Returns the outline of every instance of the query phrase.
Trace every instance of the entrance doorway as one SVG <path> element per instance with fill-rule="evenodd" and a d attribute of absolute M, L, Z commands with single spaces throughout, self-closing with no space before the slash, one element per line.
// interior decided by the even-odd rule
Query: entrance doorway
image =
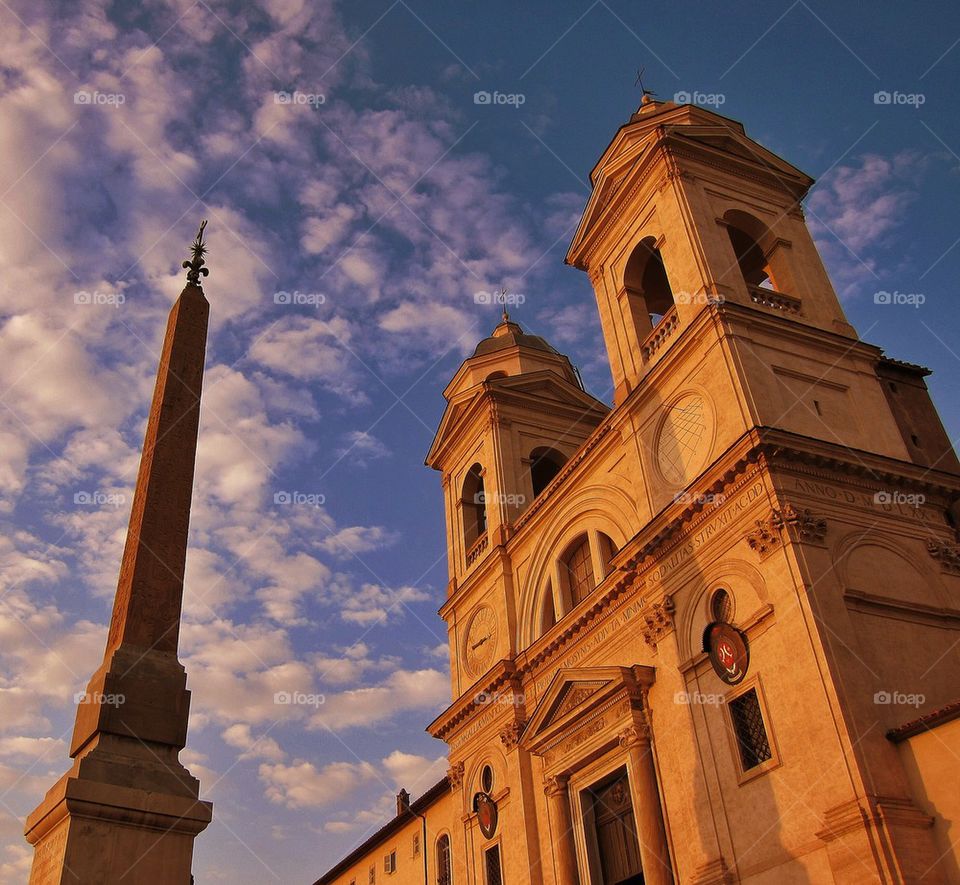
<path fill-rule="evenodd" d="M 596 885 L 642 885 L 644 880 L 627 771 L 622 767 L 582 793 L 585 831 L 590 859 L 591 878 Z"/>

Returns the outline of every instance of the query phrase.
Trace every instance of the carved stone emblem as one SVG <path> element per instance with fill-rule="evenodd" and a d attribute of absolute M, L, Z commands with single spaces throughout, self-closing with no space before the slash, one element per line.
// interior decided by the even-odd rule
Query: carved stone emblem
<path fill-rule="evenodd" d="M 772 516 L 765 520 L 756 520 L 754 529 L 746 535 L 747 544 L 763 558 L 767 556 L 774 548 L 780 544 L 780 536 Z"/>
<path fill-rule="evenodd" d="M 956 574 L 960 574 L 960 546 L 951 544 L 935 539 L 928 539 L 927 544 L 927 548 L 930 555 L 938 562 L 944 570 Z"/>
<path fill-rule="evenodd" d="M 816 515 L 810 509 L 799 509 L 788 503 L 780 510 L 774 510 L 766 520 L 756 520 L 754 529 L 745 536 L 749 546 L 763 558 L 770 554 L 781 542 L 782 532 L 785 528 L 794 540 L 806 542 L 819 543 L 824 539 L 827 529 L 827 520 Z"/>
<path fill-rule="evenodd" d="M 773 514 L 780 526 L 785 526 L 794 533 L 799 540 L 818 542 L 824 539 L 827 529 L 827 520 L 817 516 L 808 509 L 799 510 L 788 503 L 782 510 Z"/>

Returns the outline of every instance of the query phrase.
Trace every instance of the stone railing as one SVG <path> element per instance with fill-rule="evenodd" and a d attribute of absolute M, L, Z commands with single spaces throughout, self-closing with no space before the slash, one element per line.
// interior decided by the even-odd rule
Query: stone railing
<path fill-rule="evenodd" d="M 469 568 L 475 562 L 476 562 L 487 548 L 488 544 L 488 536 L 485 532 L 477 539 L 467 552 L 466 557 L 466 566 Z"/>
<path fill-rule="evenodd" d="M 769 308 L 782 311 L 789 314 L 798 315 L 802 314 L 802 303 L 800 299 L 790 295 L 762 287 L 748 285 L 748 290 L 752 301 L 756 304 Z"/>
<path fill-rule="evenodd" d="M 663 317 L 644 341 L 641 346 L 644 361 L 649 361 L 678 327 L 679 321 L 675 307 L 672 307 Z"/>

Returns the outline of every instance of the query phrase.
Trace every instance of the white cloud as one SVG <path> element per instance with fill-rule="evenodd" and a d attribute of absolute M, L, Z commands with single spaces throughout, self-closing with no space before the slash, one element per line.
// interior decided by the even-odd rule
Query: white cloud
<path fill-rule="evenodd" d="M 411 586 L 403 586 L 392 588 L 375 583 L 364 583 L 358 587 L 343 575 L 338 575 L 328 588 L 329 597 L 338 605 L 343 621 L 363 625 L 386 624 L 389 620 L 403 617 L 408 606 L 414 603 L 426 601 L 431 597 L 427 592 Z"/>
<path fill-rule="evenodd" d="M 926 167 L 928 161 L 910 150 L 889 157 L 867 154 L 855 161 L 839 165 L 818 182 L 808 202 L 808 223 L 841 296 L 852 294 L 865 285 L 877 289 L 878 273 L 882 264 L 889 268 L 890 251 L 882 251 L 893 242 L 905 219 L 906 210 L 916 198 L 916 186 Z"/>
<path fill-rule="evenodd" d="M 250 725 L 244 723 L 237 723 L 222 731 L 222 737 L 227 744 L 242 751 L 239 757 L 241 759 L 261 758 L 275 762 L 283 760 L 286 755 L 274 739 L 265 734 L 256 737 L 252 734 Z"/>
<path fill-rule="evenodd" d="M 389 720 L 402 713 L 410 711 L 435 711 L 450 700 L 450 685 L 448 676 L 435 669 L 425 669 L 412 671 L 399 669 L 393 672 L 379 685 L 326 694 L 325 703 L 311 716 L 310 727 L 339 731 L 366 726 Z"/>
<path fill-rule="evenodd" d="M 392 778 L 397 788 L 407 789 L 414 797 L 423 792 L 446 774 L 449 763 L 446 754 L 432 759 L 395 749 L 383 762 L 384 767 Z"/>
<path fill-rule="evenodd" d="M 250 350 L 250 356 L 262 366 L 302 381 L 311 381 L 355 403 L 365 402 L 366 398 L 358 386 L 358 379 L 350 364 L 356 360 L 351 354 L 353 332 L 349 323 L 340 317 L 326 320 L 300 316 L 282 317 L 257 339 Z"/>
<path fill-rule="evenodd" d="M 385 547 L 395 542 L 398 537 L 398 533 L 388 531 L 382 527 L 351 526 L 340 529 L 319 541 L 317 545 L 320 549 L 339 557 L 345 558 Z"/>
<path fill-rule="evenodd" d="M 335 452 L 338 459 L 347 458 L 351 464 L 365 466 L 369 461 L 390 456 L 391 452 L 390 448 L 368 431 L 352 431 L 344 435 L 344 445 Z"/>
<path fill-rule="evenodd" d="M 332 762 L 319 768 L 309 761 L 297 760 L 290 765 L 262 763 L 259 770 L 260 779 L 266 784 L 266 796 L 270 801 L 291 808 L 315 808 L 331 804 L 377 776 L 374 766 L 369 763 Z"/>

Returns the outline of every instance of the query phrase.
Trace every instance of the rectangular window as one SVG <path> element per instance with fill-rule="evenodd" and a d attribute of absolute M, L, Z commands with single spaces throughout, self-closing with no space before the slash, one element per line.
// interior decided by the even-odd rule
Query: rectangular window
<path fill-rule="evenodd" d="M 756 689 L 752 688 L 728 702 L 735 737 L 743 770 L 747 771 L 770 759 L 772 754 Z"/>
<path fill-rule="evenodd" d="M 385 873 L 391 874 L 396 871 L 396 849 L 384 856 L 384 867 Z"/>
<path fill-rule="evenodd" d="M 497 844 L 486 850 L 485 855 L 486 885 L 502 885 L 502 879 L 500 855 L 500 846 Z"/>
<path fill-rule="evenodd" d="M 416 832 L 413 836 L 413 857 L 419 857 L 421 848 L 420 843 L 420 834 Z"/>
<path fill-rule="evenodd" d="M 369 885 L 374 885 L 376 878 L 376 871 L 375 866 L 370 866 L 369 871 L 368 879 Z"/>

